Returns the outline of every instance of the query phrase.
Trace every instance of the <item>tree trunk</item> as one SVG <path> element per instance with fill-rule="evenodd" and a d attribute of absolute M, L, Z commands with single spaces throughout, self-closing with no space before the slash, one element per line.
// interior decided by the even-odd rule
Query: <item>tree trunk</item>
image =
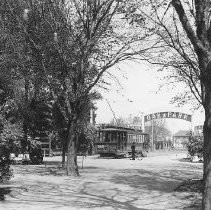
<path fill-rule="evenodd" d="M 28 142 L 28 137 L 27 139 L 28 133 L 28 129 L 27 124 L 25 119 L 23 119 L 23 126 L 22 124 L 23 128 L 22 126 L 23 130 L 23 138 L 21 143 L 22 149 L 21 147 L 22 151 L 21 151 L 23 155 L 27 150 Z"/>
<path fill-rule="evenodd" d="M 66 167 L 65 166 L 65 162 L 66 150 L 65 144 L 63 141 L 62 154 L 62 168 Z"/>
<path fill-rule="evenodd" d="M 79 174 L 77 162 L 77 153 L 76 142 L 74 125 L 72 123 L 72 125 L 69 129 L 68 141 L 67 156 L 67 175 L 70 176 L 79 176 Z"/>
<path fill-rule="evenodd" d="M 22 124 L 23 132 L 23 143 L 22 147 L 23 146 L 22 151 L 23 155 L 26 151 L 30 152 L 30 146 L 28 140 L 28 124 L 27 120 L 28 112 L 27 114 L 28 108 L 29 99 L 28 101 L 29 87 L 29 81 L 27 77 L 27 75 L 25 75 L 25 84 L 24 89 L 25 87 L 24 103 L 24 108 L 26 108 L 22 111 L 26 113 L 23 113 L 23 126 Z"/>
<path fill-rule="evenodd" d="M 211 208 L 211 94 L 209 91 L 206 95 L 206 102 L 205 115 L 205 119 L 203 131 L 204 137 L 204 151 L 203 155 L 204 159 L 203 177 L 204 183 L 204 188 L 202 205 L 202 209 L 205 210 L 210 210 Z"/>
<path fill-rule="evenodd" d="M 68 139 L 67 132 L 66 130 L 63 130 L 59 132 L 60 137 L 62 140 L 62 168 L 65 168 L 65 158 L 67 150 L 67 143 Z"/>

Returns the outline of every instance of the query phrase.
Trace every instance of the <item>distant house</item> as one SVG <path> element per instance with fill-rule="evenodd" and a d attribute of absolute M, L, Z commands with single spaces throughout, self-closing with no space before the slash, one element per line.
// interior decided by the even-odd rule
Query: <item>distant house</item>
<path fill-rule="evenodd" d="M 185 144 L 188 140 L 190 132 L 190 130 L 181 130 L 176 133 L 175 134 L 173 137 L 173 142 L 175 143 L 173 143 L 175 148 L 179 149 L 183 149 L 185 148 Z"/>
<path fill-rule="evenodd" d="M 198 126 L 194 126 L 194 135 L 197 136 L 202 136 L 203 134 L 203 125 L 196 125 Z"/>

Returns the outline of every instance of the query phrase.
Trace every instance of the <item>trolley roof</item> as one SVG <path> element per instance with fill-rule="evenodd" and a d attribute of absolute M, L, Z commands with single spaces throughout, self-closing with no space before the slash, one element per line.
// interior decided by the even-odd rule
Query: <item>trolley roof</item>
<path fill-rule="evenodd" d="M 133 133 L 148 134 L 146 133 L 141 131 L 143 130 L 138 130 L 131 128 L 116 126 L 106 126 L 102 128 L 99 128 L 99 131 L 117 131 L 122 132 Z"/>

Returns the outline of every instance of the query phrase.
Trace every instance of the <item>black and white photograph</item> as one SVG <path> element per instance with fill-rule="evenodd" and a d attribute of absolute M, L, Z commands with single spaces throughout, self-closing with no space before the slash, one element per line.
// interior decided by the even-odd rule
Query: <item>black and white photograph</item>
<path fill-rule="evenodd" d="M 0 210 L 6 210 L 211 210 L 211 0 L 0 0 Z"/>

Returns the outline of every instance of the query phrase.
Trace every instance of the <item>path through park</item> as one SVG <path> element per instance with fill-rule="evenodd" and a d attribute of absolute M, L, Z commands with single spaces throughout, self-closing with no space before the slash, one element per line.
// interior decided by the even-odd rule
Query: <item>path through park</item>
<path fill-rule="evenodd" d="M 7 187 L 12 187 L 6 196 L 4 201 L 0 201 L 0 210 L 34 210 L 55 209 L 62 210 L 68 209 L 72 210 L 79 209 L 88 209 L 93 210 L 97 209 L 108 210 L 118 209 L 139 210 L 149 209 L 160 210 L 199 209 L 197 206 L 201 199 L 201 194 L 195 191 L 174 191 L 184 180 L 193 179 L 202 179 L 202 163 L 191 163 L 186 160 L 186 153 L 171 153 L 149 154 L 147 158 L 133 160 L 127 159 L 101 159 L 96 156 L 90 156 L 85 158 L 83 162 L 83 169 L 80 169 L 81 176 L 77 178 L 69 177 L 64 176 L 62 171 L 58 170 L 55 164 L 59 157 L 45 159 L 50 163 L 46 167 L 45 165 L 33 166 L 13 166 L 15 175 Z M 82 157 L 79 157 L 79 167 L 82 168 Z"/>

